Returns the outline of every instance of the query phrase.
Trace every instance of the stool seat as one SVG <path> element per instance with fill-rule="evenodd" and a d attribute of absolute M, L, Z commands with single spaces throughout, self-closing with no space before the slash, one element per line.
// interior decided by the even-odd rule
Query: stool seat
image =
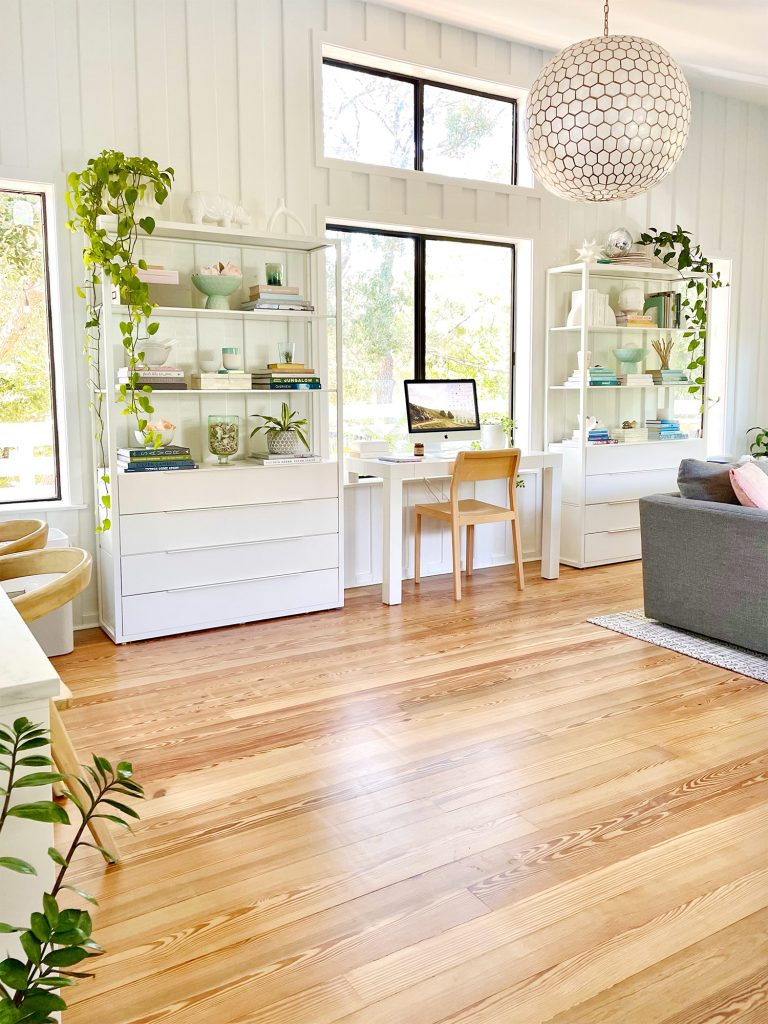
<path fill-rule="evenodd" d="M 460 499 L 457 504 L 457 509 L 459 518 L 471 517 L 475 523 L 503 521 L 514 518 L 514 512 L 507 508 L 475 499 Z M 413 508 L 417 514 L 438 519 L 450 520 L 452 516 L 452 505 L 450 501 L 424 504 L 418 504 Z"/>
<path fill-rule="evenodd" d="M 26 519 L 0 523 L 0 556 L 26 551 L 45 548 L 48 536 L 48 523 L 38 519 Z"/>

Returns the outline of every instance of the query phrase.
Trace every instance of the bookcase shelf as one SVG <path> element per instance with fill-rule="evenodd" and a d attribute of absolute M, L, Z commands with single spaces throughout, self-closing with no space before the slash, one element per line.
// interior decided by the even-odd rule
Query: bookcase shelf
<path fill-rule="evenodd" d="M 301 320 L 305 321 L 320 320 L 334 320 L 337 314 L 299 311 L 295 310 L 248 310 L 230 309 L 224 310 L 189 307 L 156 306 L 152 316 L 162 317 L 198 318 L 220 320 L 263 320 L 268 321 Z M 127 307 L 123 305 L 112 306 L 113 315 L 126 315 L 128 311 Z"/>

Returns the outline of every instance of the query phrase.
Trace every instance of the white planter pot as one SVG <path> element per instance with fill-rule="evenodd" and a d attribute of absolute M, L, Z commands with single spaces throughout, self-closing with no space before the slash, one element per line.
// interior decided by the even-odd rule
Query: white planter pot
<path fill-rule="evenodd" d="M 509 438 L 500 424 L 486 424 L 481 426 L 481 442 L 483 449 L 490 450 L 495 450 L 504 449 L 509 447 Z"/>

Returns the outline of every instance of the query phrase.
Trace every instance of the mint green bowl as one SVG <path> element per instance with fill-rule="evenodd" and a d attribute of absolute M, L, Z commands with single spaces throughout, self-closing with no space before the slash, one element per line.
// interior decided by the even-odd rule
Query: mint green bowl
<path fill-rule="evenodd" d="M 228 297 L 241 287 L 243 277 L 232 275 L 204 275 L 193 273 L 191 279 L 194 286 L 207 297 L 205 309 L 229 310 Z"/>

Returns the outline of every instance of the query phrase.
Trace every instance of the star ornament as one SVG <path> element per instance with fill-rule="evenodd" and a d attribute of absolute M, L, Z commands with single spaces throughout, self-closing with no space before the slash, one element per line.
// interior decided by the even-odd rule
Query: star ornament
<path fill-rule="evenodd" d="M 600 247 L 594 237 L 590 242 L 585 238 L 581 247 L 577 248 L 576 253 L 578 262 L 591 263 L 596 261 L 600 252 Z"/>

